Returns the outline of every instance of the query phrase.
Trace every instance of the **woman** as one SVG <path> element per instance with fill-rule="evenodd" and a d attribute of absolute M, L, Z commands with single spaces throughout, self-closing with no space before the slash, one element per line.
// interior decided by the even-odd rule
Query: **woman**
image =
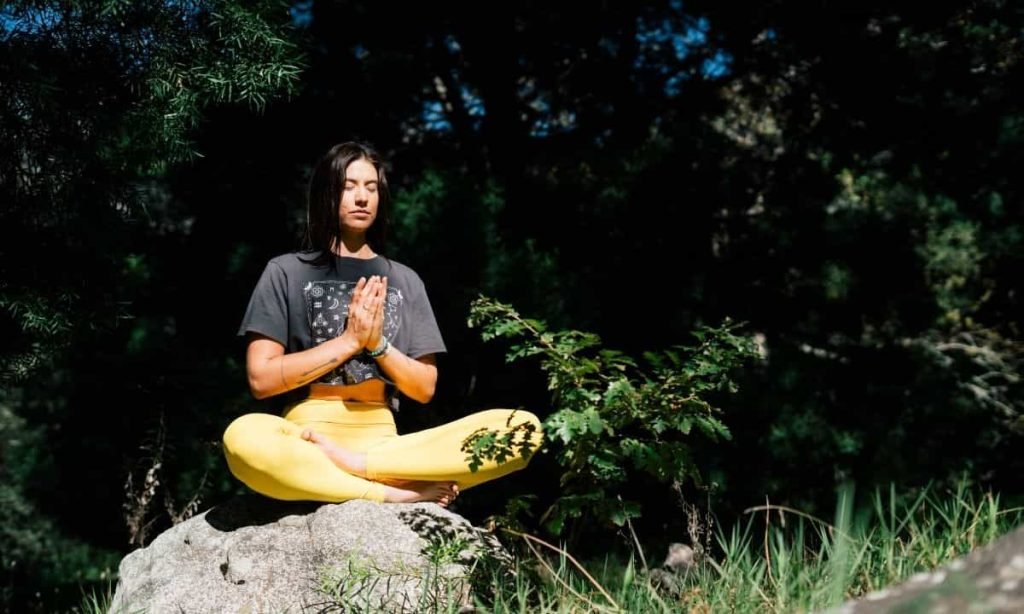
<path fill-rule="evenodd" d="M 381 255 L 386 228 L 389 193 L 383 162 L 377 153 L 365 144 L 349 142 L 332 147 L 315 166 L 309 186 L 306 249 L 270 259 L 253 293 L 239 332 L 248 338 L 246 365 L 250 388 L 256 399 L 288 394 L 284 415 L 250 414 L 235 419 L 223 434 L 224 449 L 230 471 L 253 490 L 277 499 L 337 502 L 359 498 L 389 502 L 432 501 L 446 507 L 462 490 L 523 468 L 542 441 L 537 417 L 525 411 L 491 410 L 473 414 L 450 424 L 398 437 L 392 412 L 398 408 L 398 393 L 424 404 L 432 399 L 437 379 L 436 354 L 446 350 L 421 279 L 411 268 Z M 482 429 L 515 434 L 526 454 L 500 462 L 490 461 L 471 473 L 461 446 L 464 439 Z"/>

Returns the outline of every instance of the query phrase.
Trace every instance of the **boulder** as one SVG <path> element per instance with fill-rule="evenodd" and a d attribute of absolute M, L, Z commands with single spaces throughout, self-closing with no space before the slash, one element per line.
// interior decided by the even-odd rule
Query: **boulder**
<path fill-rule="evenodd" d="M 253 495 L 236 498 L 166 530 L 148 545 L 128 554 L 120 563 L 118 583 L 109 612 L 190 613 L 188 614 L 332 611 L 443 611 L 468 603 L 473 573 L 485 565 L 506 565 L 510 558 L 493 536 L 472 526 L 466 519 L 433 503 L 387 504 L 358 500 L 337 504 L 282 502 Z"/>
<path fill-rule="evenodd" d="M 1024 613 L 1024 527 L 1021 527 L 989 544 L 932 571 L 920 573 L 901 583 L 869 594 L 855 601 L 851 601 L 829 611 L 830 614 L 878 614 L 892 612 L 946 613 L 951 614 L 972 612 L 1001 613 Z"/>

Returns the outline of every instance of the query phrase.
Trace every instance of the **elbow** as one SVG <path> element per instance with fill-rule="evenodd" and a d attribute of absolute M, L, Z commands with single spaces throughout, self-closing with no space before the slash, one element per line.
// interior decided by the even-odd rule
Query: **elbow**
<path fill-rule="evenodd" d="M 428 404 L 435 396 L 437 381 L 437 369 L 432 360 L 424 365 L 426 368 L 423 373 L 422 377 L 418 378 L 418 386 L 415 395 L 408 395 L 415 401 L 422 404 Z"/>
<path fill-rule="evenodd" d="M 417 390 L 415 396 L 410 396 L 413 400 L 421 404 L 428 404 L 433 398 L 436 391 L 436 383 L 432 383 L 423 387 L 419 390 Z"/>
<path fill-rule="evenodd" d="M 262 385 L 259 379 L 251 375 L 250 375 L 248 380 L 250 393 L 255 400 L 262 400 L 271 396 L 271 392 L 266 386 Z"/>

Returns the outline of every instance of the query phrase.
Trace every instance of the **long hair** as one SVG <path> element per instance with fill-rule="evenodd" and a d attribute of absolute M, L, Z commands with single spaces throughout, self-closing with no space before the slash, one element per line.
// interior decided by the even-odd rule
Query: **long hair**
<path fill-rule="evenodd" d="M 306 232 L 303 242 L 303 250 L 320 252 L 312 262 L 321 265 L 334 262 L 333 248 L 341 242 L 341 226 L 339 216 L 339 208 L 345 184 L 345 169 L 354 161 L 364 159 L 373 165 L 378 174 L 378 207 L 376 219 L 367 231 L 367 242 L 375 252 L 383 254 L 390 218 L 390 193 L 385 171 L 385 163 L 377 151 L 369 145 L 361 142 L 345 142 L 331 147 L 314 166 L 308 187 Z"/>

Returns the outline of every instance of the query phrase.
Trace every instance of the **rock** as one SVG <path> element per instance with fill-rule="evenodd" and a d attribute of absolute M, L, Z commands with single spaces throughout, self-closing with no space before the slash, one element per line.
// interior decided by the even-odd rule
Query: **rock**
<path fill-rule="evenodd" d="M 696 565 L 702 561 L 702 551 L 699 545 L 696 550 L 685 544 L 674 542 L 669 545 L 667 554 L 661 567 L 649 570 L 648 577 L 653 587 L 660 592 L 674 598 L 679 597 L 685 588 L 688 574 Z"/>
<path fill-rule="evenodd" d="M 685 544 L 679 543 L 670 543 L 667 555 L 662 565 L 665 569 L 675 573 L 685 573 L 692 569 L 699 558 L 699 552 L 695 552 L 693 548 Z"/>
<path fill-rule="evenodd" d="M 383 504 L 358 499 L 340 504 L 280 502 L 254 495 L 239 497 L 168 529 L 147 546 L 128 554 L 120 564 L 118 585 L 111 605 L 110 613 L 145 611 L 149 614 L 176 613 L 237 613 L 373 610 L 394 612 L 432 610 L 468 603 L 472 568 L 480 562 L 509 561 L 509 556 L 493 536 L 473 527 L 465 518 L 431 503 Z"/>
<path fill-rule="evenodd" d="M 829 614 L 871 614 L 893 612 L 912 612 L 924 614 L 955 614 L 971 612 L 982 612 L 994 614 L 1024 612 L 1024 527 L 1020 527 L 990 544 L 933 571 L 915 575 L 905 582 L 871 593 L 855 601 L 851 601 L 831 610 Z"/>

